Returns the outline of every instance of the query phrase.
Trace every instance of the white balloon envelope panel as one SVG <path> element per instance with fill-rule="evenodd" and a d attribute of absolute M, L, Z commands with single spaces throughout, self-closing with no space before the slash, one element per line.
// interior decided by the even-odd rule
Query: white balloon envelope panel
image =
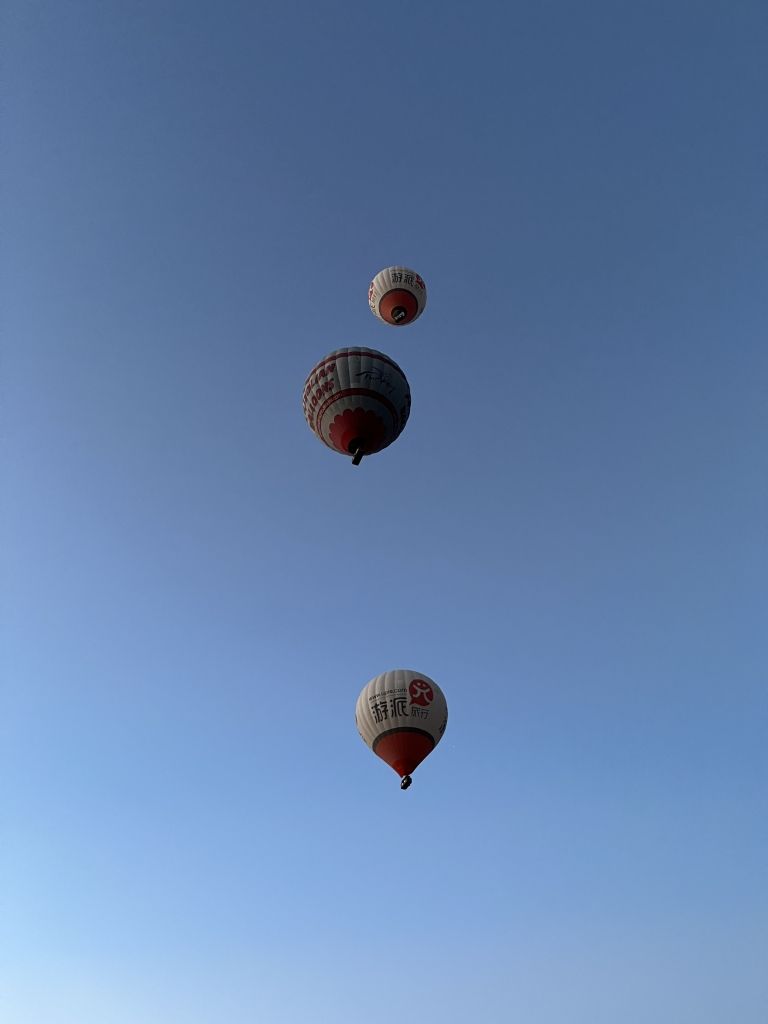
<path fill-rule="evenodd" d="M 364 742 L 402 777 L 401 788 L 406 789 L 410 783 L 410 775 L 441 740 L 447 724 L 447 702 L 439 686 L 427 676 L 412 670 L 396 669 L 384 673 L 371 680 L 363 689 L 357 701 L 355 716 L 357 728 Z"/>
<path fill-rule="evenodd" d="M 422 313 L 426 305 L 427 295 L 426 286 L 420 275 L 407 267 L 393 266 L 380 271 L 374 278 L 369 287 L 368 297 L 370 309 L 377 318 L 390 325 L 401 326 L 414 322 Z"/>
<path fill-rule="evenodd" d="M 385 354 L 372 349 L 357 347 L 334 350 L 315 366 L 304 383 L 303 408 L 308 425 L 324 444 L 336 451 L 353 457 L 353 463 L 358 464 L 363 457 L 380 451 L 392 443 L 403 430 L 410 414 L 411 398 L 408 382 L 401 368 Z"/>

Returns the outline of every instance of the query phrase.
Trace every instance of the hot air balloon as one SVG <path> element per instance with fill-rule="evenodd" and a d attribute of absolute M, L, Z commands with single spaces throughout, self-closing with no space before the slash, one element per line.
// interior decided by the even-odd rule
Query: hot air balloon
<path fill-rule="evenodd" d="M 397 326 L 405 325 L 413 322 L 420 316 L 426 305 L 426 286 L 422 278 L 413 270 L 400 266 L 393 266 L 383 270 L 376 275 L 370 285 L 368 295 L 369 305 L 374 315 L 386 323 Z"/>
<path fill-rule="evenodd" d="M 396 669 L 377 676 L 365 686 L 358 697 L 355 714 L 356 725 L 363 741 L 401 776 L 401 788 L 405 790 L 411 785 L 411 773 L 429 754 L 441 739 L 447 725 L 447 703 L 444 695 L 435 682 L 428 677 L 412 670 Z"/>
<path fill-rule="evenodd" d="M 363 456 L 380 451 L 392 443 L 402 431 L 408 419 L 411 403 L 410 389 L 404 373 L 394 361 L 379 351 L 358 347 L 333 351 L 316 365 L 307 378 L 303 393 L 303 410 L 310 428 L 328 447 L 343 454 L 352 456 L 354 465 L 358 465 Z"/>

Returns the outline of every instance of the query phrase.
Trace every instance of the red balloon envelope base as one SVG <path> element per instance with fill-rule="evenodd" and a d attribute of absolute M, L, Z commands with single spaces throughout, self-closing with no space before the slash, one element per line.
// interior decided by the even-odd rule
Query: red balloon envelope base
<path fill-rule="evenodd" d="M 367 454 L 378 452 L 388 444 L 385 424 L 374 412 L 361 408 L 347 409 L 335 417 L 329 431 L 331 440 L 338 451 L 351 454 L 353 441 Z"/>
<path fill-rule="evenodd" d="M 378 307 L 381 317 L 390 324 L 401 325 L 409 323 L 415 316 L 418 310 L 418 303 L 416 298 L 411 292 L 404 289 L 393 289 L 386 293 L 381 299 Z"/>
<path fill-rule="evenodd" d="M 401 776 L 410 775 L 434 748 L 435 742 L 431 735 L 419 729 L 406 727 L 401 729 L 395 729 L 378 737 L 373 747 L 374 753 L 381 758 Z"/>

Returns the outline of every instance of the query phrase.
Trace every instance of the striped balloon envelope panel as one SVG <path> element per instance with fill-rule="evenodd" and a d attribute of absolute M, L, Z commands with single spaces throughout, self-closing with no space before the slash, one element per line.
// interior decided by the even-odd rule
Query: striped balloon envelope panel
<path fill-rule="evenodd" d="M 368 297 L 370 309 L 377 318 L 390 325 L 401 326 L 414 322 L 425 309 L 427 296 L 426 286 L 419 274 L 408 268 L 400 266 L 393 266 L 380 271 L 373 279 L 369 287 Z"/>
<path fill-rule="evenodd" d="M 443 736 L 447 723 L 447 705 L 445 697 L 437 684 L 427 676 L 412 670 L 396 669 L 377 676 L 364 687 L 357 701 L 355 716 L 357 728 L 364 742 L 401 777 L 401 788 L 405 789 L 410 785 L 412 772 L 431 752 Z"/>
<path fill-rule="evenodd" d="M 353 458 L 353 463 L 358 464 L 363 457 L 380 451 L 392 443 L 404 429 L 410 413 L 411 397 L 408 382 L 401 368 L 385 354 L 372 349 L 358 347 L 335 350 L 315 366 L 306 380 L 303 393 L 303 410 L 310 428 L 329 448 Z"/>

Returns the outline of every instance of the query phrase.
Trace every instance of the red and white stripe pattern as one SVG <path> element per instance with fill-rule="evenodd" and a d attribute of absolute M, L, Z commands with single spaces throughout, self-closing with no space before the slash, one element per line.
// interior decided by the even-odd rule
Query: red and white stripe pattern
<path fill-rule="evenodd" d="M 411 399 L 409 385 L 403 372 L 395 362 L 379 351 L 360 347 L 336 349 L 315 366 L 306 380 L 303 393 L 303 406 L 305 417 L 312 431 L 329 447 L 345 455 L 354 455 L 356 451 L 366 455 L 378 452 L 393 442 L 405 427 L 410 411 Z"/>

